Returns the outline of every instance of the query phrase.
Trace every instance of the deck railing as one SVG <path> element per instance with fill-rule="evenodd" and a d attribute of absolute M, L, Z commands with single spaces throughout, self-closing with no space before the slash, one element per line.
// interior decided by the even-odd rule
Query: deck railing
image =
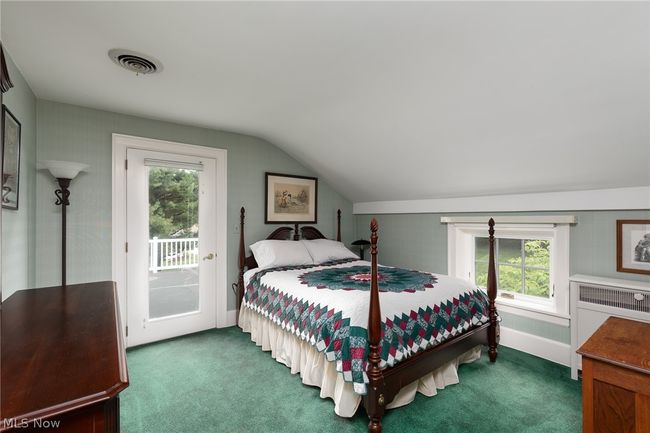
<path fill-rule="evenodd" d="M 150 271 L 156 273 L 161 270 L 180 269 L 198 267 L 198 238 L 168 239 L 160 239 L 156 237 L 149 240 L 150 260 Z"/>

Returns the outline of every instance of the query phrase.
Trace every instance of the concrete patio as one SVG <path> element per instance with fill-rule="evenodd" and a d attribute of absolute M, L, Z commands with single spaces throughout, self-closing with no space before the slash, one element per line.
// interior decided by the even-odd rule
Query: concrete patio
<path fill-rule="evenodd" d="M 149 272 L 149 318 L 157 318 L 190 312 L 198 310 L 199 304 L 199 270 L 198 266 L 191 268 L 157 271 L 157 273 Z"/>

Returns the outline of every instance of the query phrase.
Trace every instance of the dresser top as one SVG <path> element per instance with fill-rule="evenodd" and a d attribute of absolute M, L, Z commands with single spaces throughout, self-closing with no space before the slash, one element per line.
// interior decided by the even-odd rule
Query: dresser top
<path fill-rule="evenodd" d="M 0 401 L 1 407 L 0 432 L 8 429 L 4 419 L 15 418 L 29 420 L 54 416 L 111 398 L 128 386 L 128 379 L 124 349 L 120 327 L 115 287 L 113 282 L 92 283 L 18 291 L 3 302 L 0 310 L 1 330 Z"/>
<path fill-rule="evenodd" d="M 581 355 L 611 364 L 638 371 L 650 375 L 650 323 L 636 321 L 615 317 L 609 317 L 601 327 L 576 351 Z"/>

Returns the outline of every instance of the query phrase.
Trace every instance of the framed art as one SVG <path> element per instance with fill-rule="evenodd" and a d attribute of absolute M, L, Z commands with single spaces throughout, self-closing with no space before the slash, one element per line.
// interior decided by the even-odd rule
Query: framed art
<path fill-rule="evenodd" d="M 20 170 L 20 152 L 21 124 L 4 104 L 2 107 L 2 138 L 3 142 L 2 163 L 2 207 L 7 209 L 18 210 Z"/>
<path fill-rule="evenodd" d="M 650 274 L 650 220 L 617 220 L 617 271 L 642 274 Z"/>
<path fill-rule="evenodd" d="M 317 178 L 311 177 L 272 173 L 266 172 L 265 191 L 266 191 L 265 200 L 265 223 L 269 224 L 276 223 L 311 223 L 315 224 L 317 220 Z"/>

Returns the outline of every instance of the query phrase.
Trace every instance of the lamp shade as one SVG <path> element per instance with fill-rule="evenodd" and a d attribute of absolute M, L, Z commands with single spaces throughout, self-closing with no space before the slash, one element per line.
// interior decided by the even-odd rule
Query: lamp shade
<path fill-rule="evenodd" d="M 56 178 L 73 179 L 77 176 L 79 172 L 86 170 L 89 166 L 86 164 L 76 162 L 52 160 L 39 161 L 39 168 L 46 169 Z"/>

